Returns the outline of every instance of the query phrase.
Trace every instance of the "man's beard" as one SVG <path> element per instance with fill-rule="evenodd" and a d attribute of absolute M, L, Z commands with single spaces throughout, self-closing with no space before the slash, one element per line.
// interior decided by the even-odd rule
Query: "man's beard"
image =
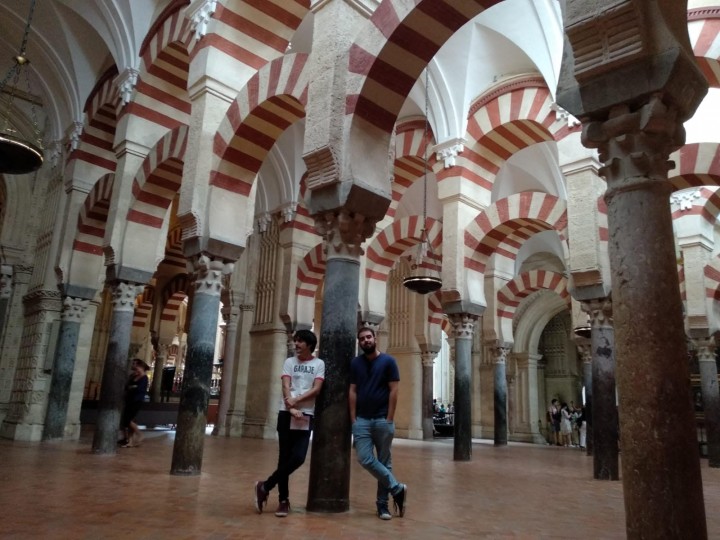
<path fill-rule="evenodd" d="M 376 349 L 376 344 L 371 344 L 373 345 L 369 345 L 361 346 L 361 348 L 365 354 L 372 354 Z"/>

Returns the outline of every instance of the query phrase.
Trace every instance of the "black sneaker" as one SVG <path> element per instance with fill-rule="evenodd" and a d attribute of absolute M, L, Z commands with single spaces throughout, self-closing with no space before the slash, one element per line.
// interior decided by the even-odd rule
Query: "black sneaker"
<path fill-rule="evenodd" d="M 265 491 L 263 486 L 264 482 L 262 481 L 256 481 L 254 487 L 254 494 L 255 506 L 257 513 L 262 513 L 263 507 L 267 502 L 268 495 Z"/>
<path fill-rule="evenodd" d="M 378 504 L 377 507 L 377 515 L 379 519 L 384 520 L 391 520 L 393 515 L 389 512 L 387 504 Z"/>
<path fill-rule="evenodd" d="M 283 500 L 285 501 L 280 501 L 277 509 L 275 513 L 276 517 L 287 517 L 290 512 L 290 505 L 288 500 Z"/>
<path fill-rule="evenodd" d="M 399 487 L 397 493 L 393 494 L 394 504 L 394 508 L 396 513 L 399 517 L 403 517 L 405 513 L 405 509 L 407 496 L 407 484 L 399 484 Z"/>

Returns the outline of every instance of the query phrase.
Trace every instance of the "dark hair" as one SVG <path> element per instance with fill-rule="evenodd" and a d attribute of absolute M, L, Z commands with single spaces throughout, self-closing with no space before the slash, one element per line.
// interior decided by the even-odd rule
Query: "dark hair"
<path fill-rule="evenodd" d="M 293 338 L 295 340 L 301 341 L 307 344 L 310 352 L 314 352 L 315 348 L 317 344 L 317 337 L 313 332 L 309 330 L 302 329 L 295 331 Z"/>
<path fill-rule="evenodd" d="M 371 336 L 376 337 L 375 330 L 372 328 L 368 326 L 363 326 L 358 330 L 357 337 L 359 339 L 361 333 L 364 332 L 368 331 L 373 335 Z"/>
<path fill-rule="evenodd" d="M 146 371 L 147 371 L 151 368 L 150 367 L 146 362 L 141 359 L 137 358 L 133 359 L 132 363 L 141 367 Z"/>

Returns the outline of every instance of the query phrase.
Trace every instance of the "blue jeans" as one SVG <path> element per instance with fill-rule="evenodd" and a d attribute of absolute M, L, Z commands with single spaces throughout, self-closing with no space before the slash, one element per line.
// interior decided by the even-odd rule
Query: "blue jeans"
<path fill-rule="evenodd" d="M 395 430 L 394 423 L 388 422 L 385 418 L 371 419 L 358 417 L 352 427 L 352 431 L 357 458 L 360 465 L 374 476 L 378 480 L 377 499 L 377 505 L 387 505 L 389 493 L 394 492 L 400 484 L 392 474 L 391 446 Z"/>

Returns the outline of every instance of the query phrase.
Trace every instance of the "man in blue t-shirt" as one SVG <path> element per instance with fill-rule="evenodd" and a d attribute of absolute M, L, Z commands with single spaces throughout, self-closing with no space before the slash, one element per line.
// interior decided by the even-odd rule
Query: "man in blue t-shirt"
<path fill-rule="evenodd" d="M 405 512 L 407 489 L 406 485 L 398 482 L 392 473 L 391 446 L 395 430 L 394 419 L 398 394 L 399 372 L 396 361 L 393 357 L 377 350 L 375 332 L 372 328 L 364 327 L 358 331 L 358 344 L 363 353 L 352 360 L 350 368 L 349 406 L 352 425 L 352 431 L 358 462 L 378 480 L 376 505 L 378 518 L 385 520 L 393 518 L 388 509 L 388 495 L 392 494 L 397 515 L 402 518 Z"/>

